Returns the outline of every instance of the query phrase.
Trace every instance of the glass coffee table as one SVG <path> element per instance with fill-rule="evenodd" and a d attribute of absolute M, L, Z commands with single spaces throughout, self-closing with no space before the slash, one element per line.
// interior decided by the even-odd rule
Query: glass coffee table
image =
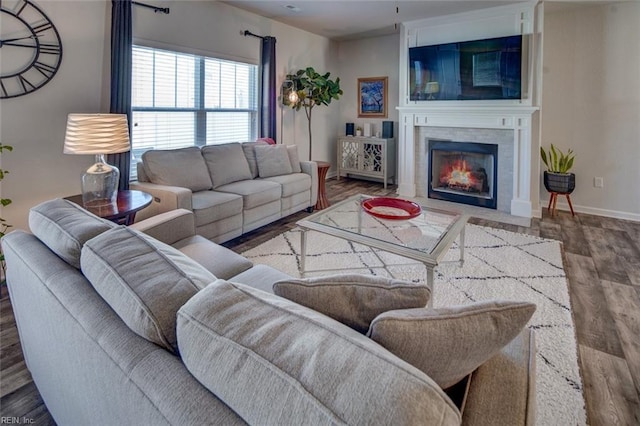
<path fill-rule="evenodd" d="M 312 230 L 353 242 L 358 243 L 418 261 L 426 265 L 426 283 L 433 292 L 434 270 L 455 240 L 459 235 L 460 262 L 464 262 L 464 234 L 468 216 L 459 213 L 424 207 L 419 215 L 413 218 L 398 220 L 382 219 L 366 212 L 360 204 L 365 200 L 375 198 L 360 194 L 349 198 L 328 208 L 311 215 L 296 223 L 301 229 L 301 272 L 305 273 L 305 263 L 307 239 L 307 231 Z"/>

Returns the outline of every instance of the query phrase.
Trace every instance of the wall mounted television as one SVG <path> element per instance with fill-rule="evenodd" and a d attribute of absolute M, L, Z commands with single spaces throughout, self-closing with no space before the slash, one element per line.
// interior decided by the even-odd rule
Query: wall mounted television
<path fill-rule="evenodd" d="M 415 47 L 409 48 L 409 77 L 410 101 L 473 100 L 521 99 L 522 93 L 522 35 Z"/>

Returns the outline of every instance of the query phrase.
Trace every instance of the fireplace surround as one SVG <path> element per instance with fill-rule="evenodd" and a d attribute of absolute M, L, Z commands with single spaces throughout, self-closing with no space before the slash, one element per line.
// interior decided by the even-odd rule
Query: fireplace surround
<path fill-rule="evenodd" d="M 501 212 L 511 214 L 511 203 L 513 192 L 514 148 L 512 131 L 504 129 L 493 129 L 452 127 L 420 126 L 415 128 L 415 136 L 414 149 L 412 157 L 415 163 L 415 196 L 429 198 L 428 187 L 429 178 L 428 171 L 430 161 L 429 154 L 429 141 L 448 141 L 452 143 L 460 143 L 458 141 L 486 145 L 496 145 L 499 152 L 495 169 L 496 175 L 494 183 L 496 188 L 496 196 L 497 202 L 494 208 Z M 452 199 L 448 201 L 462 202 L 458 200 Z"/>
<path fill-rule="evenodd" d="M 435 140 L 430 139 L 427 144 L 428 148 L 427 197 L 496 209 L 497 201 L 498 148 L 496 144 Z"/>
<path fill-rule="evenodd" d="M 448 108 L 440 107 L 434 108 L 418 107 L 400 107 L 399 162 L 399 195 L 409 197 L 428 197 L 428 139 L 435 139 L 493 144 L 498 145 L 497 184 L 497 210 L 517 216 L 532 217 L 532 194 L 539 182 L 532 180 L 532 163 L 537 157 L 531 142 L 534 131 L 537 127 L 537 108 L 518 106 L 500 109 L 483 106 Z"/>

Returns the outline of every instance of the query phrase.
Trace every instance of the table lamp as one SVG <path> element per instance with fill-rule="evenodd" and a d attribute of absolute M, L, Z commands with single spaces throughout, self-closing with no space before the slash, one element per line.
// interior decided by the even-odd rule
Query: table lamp
<path fill-rule="evenodd" d="M 125 114 L 69 114 L 67 123 L 64 150 L 64 154 L 95 154 L 96 163 L 84 172 L 82 176 L 82 190 L 83 206 L 88 207 L 96 207 L 115 203 L 116 199 L 120 173 L 117 167 L 106 163 L 104 155 L 125 152 L 130 150 L 129 132 L 127 117 Z"/>
<path fill-rule="evenodd" d="M 425 92 L 428 96 L 427 97 L 428 100 L 431 100 L 435 99 L 434 93 L 435 94 L 439 92 L 439 83 L 436 81 L 433 82 L 427 82 L 425 86 Z"/>

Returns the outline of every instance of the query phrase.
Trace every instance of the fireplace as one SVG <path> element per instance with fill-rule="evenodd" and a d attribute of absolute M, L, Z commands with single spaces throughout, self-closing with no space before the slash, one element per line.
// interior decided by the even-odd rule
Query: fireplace
<path fill-rule="evenodd" d="M 428 197 L 495 209 L 497 208 L 497 195 L 498 145 L 481 143 L 444 141 L 440 140 L 428 140 L 428 147 Z"/>

